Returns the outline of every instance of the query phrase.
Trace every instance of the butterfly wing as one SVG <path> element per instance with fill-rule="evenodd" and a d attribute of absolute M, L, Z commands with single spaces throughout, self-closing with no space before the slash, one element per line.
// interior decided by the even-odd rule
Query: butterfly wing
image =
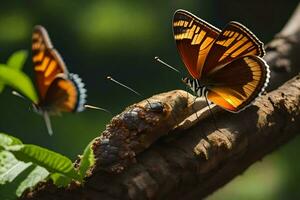
<path fill-rule="evenodd" d="M 36 26 L 33 33 L 32 40 L 33 61 L 34 65 L 34 70 L 36 75 L 38 90 L 40 95 L 40 99 L 39 106 L 45 110 L 51 112 L 57 113 L 58 112 L 70 112 L 74 111 L 79 112 L 84 110 L 84 105 L 86 101 L 86 90 L 80 78 L 75 74 L 69 73 L 61 57 L 58 52 L 54 49 L 47 32 L 46 29 L 41 26 Z"/>
<path fill-rule="evenodd" d="M 204 62 L 213 43 L 217 38 L 220 32 L 220 30 L 213 26 L 190 13 L 184 10 L 177 10 L 174 15 L 173 20 L 173 32 L 179 53 L 185 65 L 189 72 L 195 79 L 199 79 L 201 76 L 201 72 Z"/>
<path fill-rule="evenodd" d="M 54 49 L 47 32 L 46 29 L 41 26 L 35 26 L 32 37 L 32 49 L 33 57 L 34 69 L 36 76 L 37 85 L 40 97 L 40 101 L 44 101 L 47 91 L 50 85 L 55 78 L 58 74 L 62 74 L 67 75 L 68 73 L 67 69 L 61 57 L 58 52 Z"/>
<path fill-rule="evenodd" d="M 245 56 L 233 61 L 222 68 L 218 70 L 213 73 L 206 79 L 208 91 L 207 96 L 209 100 L 221 107 L 227 110 L 234 112 L 238 112 L 243 109 L 250 105 L 253 100 L 262 93 L 267 85 L 269 78 L 269 68 L 263 59 L 257 56 L 249 55 L 250 56 Z"/>
<path fill-rule="evenodd" d="M 263 44 L 251 31 L 244 26 L 237 22 L 230 22 L 222 31 L 214 42 L 206 58 L 202 73 L 204 77 L 205 76 L 223 67 L 227 64 L 240 57 L 248 55 L 255 55 L 261 57 L 265 55 Z"/>
<path fill-rule="evenodd" d="M 61 76 L 56 77 L 50 85 L 46 93 L 45 97 L 45 101 L 43 101 L 41 107 L 42 107 L 47 111 L 49 111 L 53 113 L 66 112 L 72 112 L 74 111 L 79 112 L 83 110 L 84 108 L 86 94 L 86 90 L 82 87 L 84 87 L 84 84 L 82 83 L 80 78 L 75 74 L 70 74 L 70 77 L 68 78 Z"/>

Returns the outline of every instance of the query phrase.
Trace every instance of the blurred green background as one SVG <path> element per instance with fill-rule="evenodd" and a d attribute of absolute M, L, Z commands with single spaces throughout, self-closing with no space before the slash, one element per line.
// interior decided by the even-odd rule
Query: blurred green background
<path fill-rule="evenodd" d="M 157 93 L 179 88 L 184 89 L 178 75 L 155 62 L 153 58 L 158 55 L 172 65 L 177 66 L 181 71 L 186 72 L 177 52 L 172 34 L 171 22 L 174 11 L 180 8 L 185 9 L 221 28 L 230 20 L 237 20 L 251 29 L 260 39 L 266 43 L 271 40 L 273 35 L 279 32 L 297 5 L 298 0 L 268 0 L 264 1 L 256 0 L 249 1 L 219 0 L 167 0 L 163 1 L 155 0 L 149 1 L 133 0 L 129 1 L 115 0 L 92 0 L 86 1 L 60 0 L 28 0 L 24 1 L 2 1 L 0 9 L 0 63 L 5 63 L 9 55 L 20 49 L 27 49 L 30 53 L 31 41 L 31 33 L 34 25 L 40 24 L 46 27 L 54 45 L 63 57 L 70 71 L 79 74 L 83 79 L 88 90 L 88 103 L 109 109 L 115 114 L 121 112 L 127 105 L 138 102 L 141 98 L 106 80 L 105 76 L 110 75 L 116 79 L 132 87 L 147 97 Z M 32 143 L 47 147 L 68 156 L 73 160 L 80 154 L 89 141 L 100 134 L 112 116 L 108 114 L 89 110 L 76 114 L 63 114 L 63 117 L 51 117 L 54 133 L 52 137 L 47 134 L 43 118 L 30 111 L 29 104 L 11 94 L 11 90 L 7 87 L 0 97 L 0 132 L 8 133 L 20 138 L 25 143 Z M 298 158 L 300 141 L 298 138 L 275 153 L 254 165 L 241 176 L 207 199 L 300 199 L 300 193 L 298 180 L 300 179 L 300 162 Z M 34 78 L 32 62 L 29 58 L 24 68 L 25 72 Z"/>

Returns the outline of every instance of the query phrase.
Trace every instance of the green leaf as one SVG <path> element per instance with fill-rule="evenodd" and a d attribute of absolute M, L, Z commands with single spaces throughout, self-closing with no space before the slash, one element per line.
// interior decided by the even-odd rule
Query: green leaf
<path fill-rule="evenodd" d="M 54 173 L 50 175 L 50 180 L 51 178 L 53 182 L 56 186 L 60 187 L 64 187 L 68 185 L 72 180 L 72 179 L 61 174 L 57 173 Z"/>
<path fill-rule="evenodd" d="M 13 154 L 7 151 L 1 151 L 0 154 L 0 185 L 3 184 L 5 184 L 7 182 L 11 182 L 21 173 L 32 164 L 30 163 L 25 163 L 17 160 L 13 155 Z"/>
<path fill-rule="evenodd" d="M 48 177 L 49 173 L 45 168 L 38 166 L 36 166 L 29 174 L 24 181 L 22 181 L 20 185 L 18 187 L 16 191 L 16 195 L 19 197 L 21 196 L 24 191 L 28 188 L 34 187 L 35 185 L 41 181 L 45 180 Z"/>
<path fill-rule="evenodd" d="M 81 158 L 80 164 L 79 167 L 79 173 L 82 179 L 84 178 L 89 168 L 94 165 L 95 161 L 94 155 L 92 150 L 91 148 L 93 141 L 89 143 L 85 149 Z"/>
<path fill-rule="evenodd" d="M 22 144 L 22 143 L 19 139 L 12 136 L 8 135 L 4 133 L 0 133 L 0 146 L 3 147 L 15 145 Z"/>
<path fill-rule="evenodd" d="M 9 169 L 4 173 L 0 175 L 0 184 L 5 184 L 7 182 L 11 182 L 21 173 L 28 168 L 31 164 L 32 163 L 17 162 L 16 164 Z"/>
<path fill-rule="evenodd" d="M 1 185 L 0 190 L 0 199 L 3 200 L 14 200 L 18 199 L 16 192 L 20 185 L 26 178 L 34 168 L 36 166 L 32 165 L 28 167 L 19 174 L 18 175 L 12 182 L 9 182 L 4 185 Z"/>
<path fill-rule="evenodd" d="M 13 69 L 20 70 L 23 68 L 23 67 L 26 60 L 28 56 L 28 52 L 25 50 L 21 50 L 17 51 L 10 56 L 7 62 L 7 66 L 5 66 Z M 1 81 L 0 79 L 0 94 L 3 91 L 5 86 L 4 81 Z"/>
<path fill-rule="evenodd" d="M 5 65 L 1 65 L 0 63 L 0 81 L 3 81 L 5 85 L 6 84 L 17 90 L 23 94 L 36 104 L 38 99 L 38 98 L 34 87 L 30 79 L 26 74 L 21 71 L 20 71 L 6 67 Z"/>
<path fill-rule="evenodd" d="M 29 145 L 16 145 L 8 147 L 7 150 L 11 151 L 15 156 L 17 159 L 26 162 L 31 162 L 42 167 L 46 168 L 49 172 L 54 173 L 59 173 L 71 178 L 78 180 L 79 176 L 77 172 L 76 172 L 70 159 L 60 154 L 44 148 L 34 145 Z"/>
<path fill-rule="evenodd" d="M 7 66 L 10 68 L 18 70 L 21 70 L 22 69 L 25 62 L 28 56 L 28 52 L 25 50 L 20 50 L 15 52 L 9 57 L 9 58 L 7 62 Z"/>

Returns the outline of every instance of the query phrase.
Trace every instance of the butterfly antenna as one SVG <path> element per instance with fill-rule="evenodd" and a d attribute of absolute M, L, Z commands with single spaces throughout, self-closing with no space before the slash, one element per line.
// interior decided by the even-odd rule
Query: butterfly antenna
<path fill-rule="evenodd" d="M 12 93 L 13 95 L 18 97 L 22 99 L 26 102 L 32 105 L 33 108 L 34 104 L 35 103 L 32 103 L 29 99 L 22 95 L 18 92 L 16 91 L 12 91 Z M 29 106 L 29 111 L 31 111 L 31 106 Z"/>
<path fill-rule="evenodd" d="M 12 94 L 26 101 L 28 100 L 22 95 L 16 91 L 12 91 Z"/>
<path fill-rule="evenodd" d="M 206 96 L 207 95 L 204 95 L 205 97 L 206 102 L 208 106 L 211 116 L 212 114 L 213 122 L 214 124 L 216 129 L 220 132 L 222 133 L 217 126 L 217 121 L 214 114 L 213 113 L 211 109 L 210 105 Z"/>
<path fill-rule="evenodd" d="M 109 110 L 95 106 L 86 104 L 85 103 L 84 107 L 89 109 L 93 109 L 103 111 L 108 113 L 111 114 L 111 112 Z"/>
<path fill-rule="evenodd" d="M 115 83 L 116 83 L 121 86 L 131 91 L 137 95 L 141 97 L 143 96 L 138 92 L 128 86 L 125 85 L 116 80 L 110 76 L 107 76 L 107 79 Z"/>
<path fill-rule="evenodd" d="M 157 56 L 153 58 L 155 59 L 155 60 L 160 63 L 171 69 L 176 72 L 180 74 L 182 73 L 179 71 L 179 70 L 172 66 L 163 61 Z"/>
<path fill-rule="evenodd" d="M 53 132 L 50 119 L 48 112 L 43 112 L 43 115 L 47 129 L 50 136 L 52 136 Z"/>
<path fill-rule="evenodd" d="M 125 88 L 129 90 L 137 95 L 141 97 L 142 97 L 144 96 L 140 94 L 140 93 L 133 89 L 128 86 L 124 85 L 126 84 L 121 83 L 110 76 L 107 76 L 107 79 Z M 147 103 L 149 104 L 150 108 L 152 108 L 150 103 L 146 98 Z"/>

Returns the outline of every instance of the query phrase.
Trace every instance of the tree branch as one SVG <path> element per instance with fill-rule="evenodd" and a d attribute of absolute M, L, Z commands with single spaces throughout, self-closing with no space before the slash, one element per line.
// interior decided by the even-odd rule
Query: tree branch
<path fill-rule="evenodd" d="M 95 140 L 93 147 L 96 158 L 96 163 L 84 185 L 73 184 L 66 188 L 57 188 L 49 182 L 41 184 L 32 191 L 24 194 L 23 199 L 143 199 L 200 199 L 210 194 L 240 174 L 252 164 L 276 149 L 299 133 L 300 123 L 300 75 L 283 84 L 283 82 L 296 75 L 299 71 L 300 61 L 298 54 L 300 47 L 300 6 L 299 5 L 293 16 L 281 32 L 268 45 L 266 59 L 271 67 L 271 90 L 282 84 L 282 86 L 256 100 L 253 106 L 237 114 L 233 114 L 214 107 L 212 112 L 217 113 L 217 125 L 220 130 L 216 130 L 203 100 L 198 100 L 194 103 L 195 98 L 191 95 L 184 91 L 173 91 L 157 95 L 129 107 L 122 113 L 114 117 L 100 137 Z M 200 109 L 198 116 L 191 114 Z"/>

